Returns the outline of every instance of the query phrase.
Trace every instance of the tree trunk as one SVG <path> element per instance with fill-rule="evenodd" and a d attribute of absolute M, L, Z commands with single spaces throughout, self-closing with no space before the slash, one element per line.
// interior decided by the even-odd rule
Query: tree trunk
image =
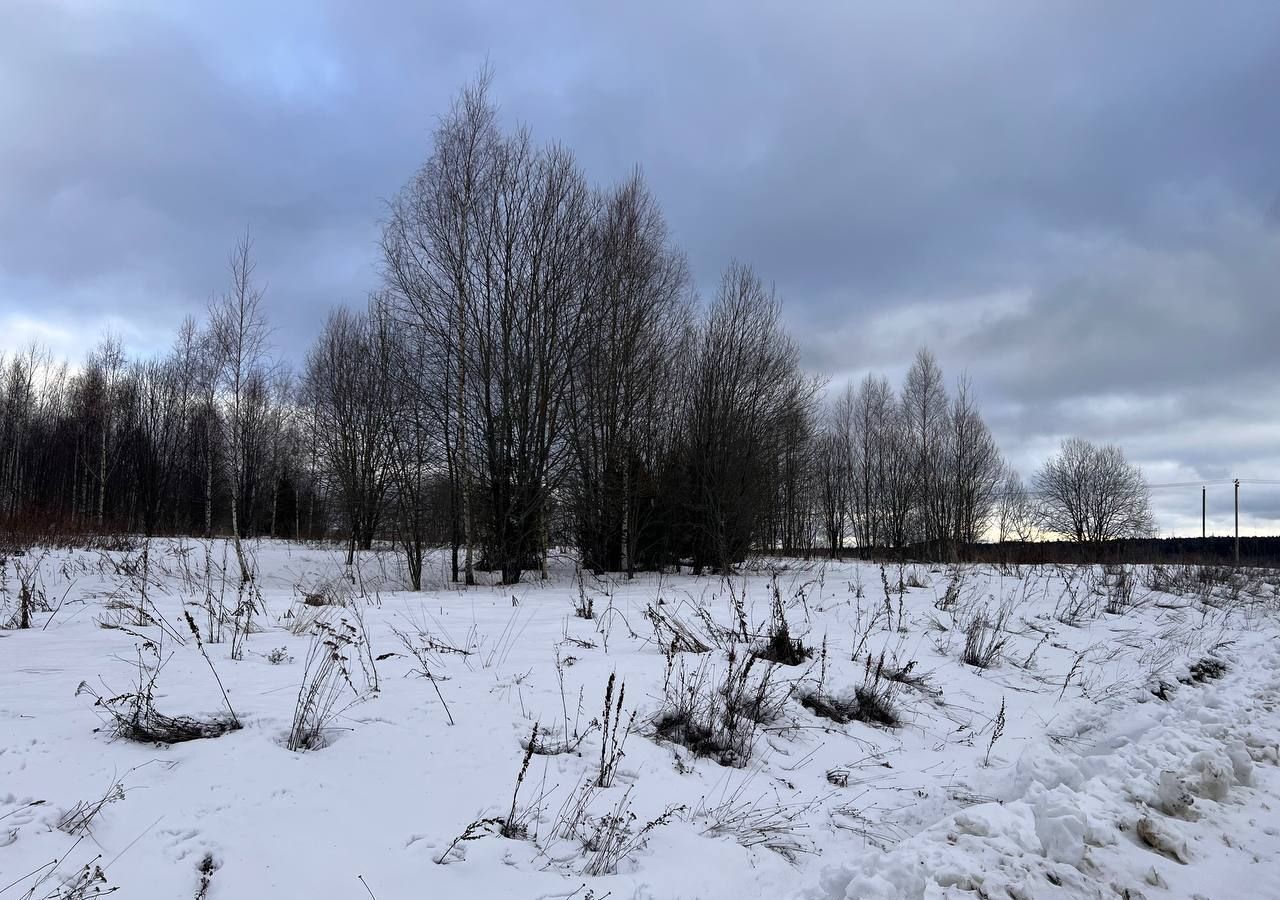
<path fill-rule="evenodd" d="M 631 538 L 630 515 L 631 508 L 630 487 L 630 458 L 623 465 L 622 505 L 621 524 L 621 567 L 630 580 L 634 575 L 631 547 Z"/>
<path fill-rule="evenodd" d="M 99 530 L 103 529 L 104 517 L 107 459 L 107 427 L 104 421 L 101 433 L 99 460 L 98 490 L 96 514 L 96 523 Z"/>
<path fill-rule="evenodd" d="M 459 460 L 462 511 L 463 515 L 463 536 L 465 544 L 465 585 L 475 585 L 474 568 L 473 537 L 469 477 L 469 463 L 467 446 L 465 404 L 466 364 L 465 354 L 466 350 L 465 313 L 460 301 L 459 308 L 459 375 L 457 397 Z"/>
<path fill-rule="evenodd" d="M 513 585 L 519 583 L 521 572 L 521 566 L 518 560 L 507 559 L 503 561 L 501 568 L 502 585 Z"/>
<path fill-rule="evenodd" d="M 540 530 L 540 576 L 544 581 L 549 579 L 548 557 L 549 553 L 549 527 L 544 506 L 540 516 L 541 527 Z"/>
<path fill-rule="evenodd" d="M 204 499 L 204 535 L 207 540 L 212 534 L 212 505 L 213 471 L 212 444 L 210 439 L 210 443 L 206 450 L 205 486 Z M 207 438 L 212 438 L 207 433 Z"/>
<path fill-rule="evenodd" d="M 271 506 L 269 534 L 273 537 L 276 536 L 278 501 L 280 478 L 276 477 L 273 483 Z"/>
<path fill-rule="evenodd" d="M 252 579 L 252 575 L 245 556 L 241 540 L 238 511 L 240 490 L 233 485 L 231 504 L 231 527 L 233 544 L 240 569 L 242 584 L 248 584 Z"/>

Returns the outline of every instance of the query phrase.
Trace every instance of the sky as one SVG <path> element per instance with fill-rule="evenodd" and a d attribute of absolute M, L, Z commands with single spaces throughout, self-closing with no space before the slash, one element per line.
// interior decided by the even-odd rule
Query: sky
<path fill-rule="evenodd" d="M 180 321 L 225 289 L 227 251 L 250 228 L 278 355 L 298 363 L 332 306 L 362 303 L 378 282 L 378 235 L 387 204 L 429 152 L 430 131 L 456 91 L 488 61 L 503 122 L 573 149 L 592 183 L 609 185 L 641 167 L 706 297 L 730 259 L 748 261 L 776 288 L 808 369 L 828 375 L 834 388 L 874 370 L 899 382 L 917 347 L 929 346 L 951 381 L 966 374 L 1006 456 L 1027 477 L 1067 434 L 1121 445 L 1155 485 L 1237 477 L 1280 480 L 1280 66 L 1280 3 L 1268 2 L 929 2 L 650 0 L 642 4 L 397 0 L 289 3 L 0 0 L 0 352 L 35 340 L 75 360 L 110 329 L 136 354 L 163 351 Z M 1199 485 L 1152 491 L 1162 534 L 1199 534 Z M 1246 484 L 1241 493 L 1241 533 L 1280 533 L 1280 487 Z M 1217 484 L 1209 492 L 1209 531 L 1231 530 L 1232 489 Z"/>

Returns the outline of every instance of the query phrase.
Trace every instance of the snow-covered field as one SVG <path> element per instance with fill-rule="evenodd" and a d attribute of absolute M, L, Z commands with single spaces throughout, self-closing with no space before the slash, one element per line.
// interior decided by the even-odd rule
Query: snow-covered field
<path fill-rule="evenodd" d="M 129 898 L 631 898 L 1280 897 L 1280 581 L 1190 570 L 950 567 L 768 561 L 730 579 L 676 575 L 579 581 L 563 560 L 548 581 L 460 590 L 446 586 L 436 557 L 431 590 L 407 593 L 393 553 L 366 553 L 352 572 L 333 548 L 266 542 L 252 544 L 257 589 L 240 592 L 223 542 L 157 541 L 125 551 L 37 550 L 5 562 L 0 625 L 16 624 L 24 581 L 30 588 L 31 628 L 0 630 L 0 898 L 92 897 L 112 889 Z M 219 729 L 234 717 L 243 726 L 217 736 L 164 745 L 118 736 L 118 727 Z M 293 728 L 300 705 L 334 717 Z M 766 643 L 795 666 L 752 658 Z"/>

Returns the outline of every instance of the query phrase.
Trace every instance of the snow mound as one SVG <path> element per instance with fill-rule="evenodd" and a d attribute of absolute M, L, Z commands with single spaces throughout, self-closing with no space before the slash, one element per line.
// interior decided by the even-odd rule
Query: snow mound
<path fill-rule="evenodd" d="M 1091 744 L 1067 756 L 1049 737 L 1026 748 L 997 799 L 956 812 L 882 853 L 867 853 L 824 872 L 819 886 L 805 896 L 814 900 L 933 900 L 971 894 L 1027 900 L 1058 897 L 1147 897 L 1155 887 L 1168 897 L 1280 897 L 1280 859 L 1275 842 L 1280 815 L 1256 787 L 1262 780 L 1258 763 L 1275 759 L 1259 733 L 1280 734 L 1276 698 L 1280 653 L 1259 645 L 1260 666 L 1228 676 L 1222 687 L 1184 687 L 1166 704 L 1153 704 L 1101 726 L 1096 715 L 1078 717 L 1075 734 L 1090 733 Z M 1278 781 L 1273 763 L 1264 773 L 1274 799 Z"/>

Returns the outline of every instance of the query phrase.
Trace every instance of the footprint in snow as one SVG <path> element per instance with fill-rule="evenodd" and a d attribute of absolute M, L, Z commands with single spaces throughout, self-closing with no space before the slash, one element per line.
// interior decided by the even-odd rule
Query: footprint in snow
<path fill-rule="evenodd" d="M 181 861 L 194 853 L 204 853 L 204 847 L 193 846 L 193 843 L 200 833 L 198 829 L 164 829 L 159 832 L 166 840 L 168 847 L 176 852 L 174 858 Z"/>

